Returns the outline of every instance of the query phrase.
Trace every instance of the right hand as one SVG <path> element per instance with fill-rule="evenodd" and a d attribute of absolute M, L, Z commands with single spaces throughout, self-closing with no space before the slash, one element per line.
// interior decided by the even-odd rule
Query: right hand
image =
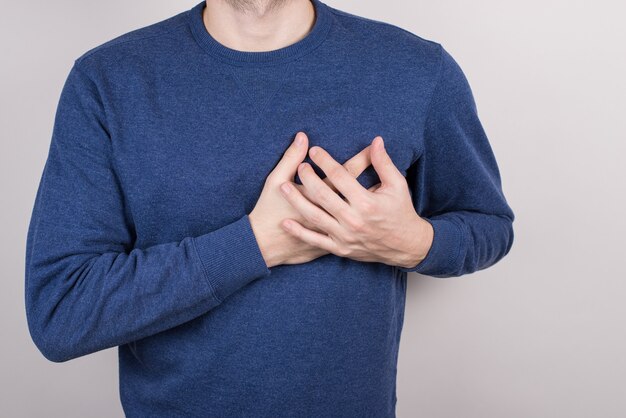
<path fill-rule="evenodd" d="M 260 196 L 253 210 L 249 215 L 250 222 L 261 251 L 268 267 L 283 264 L 298 264 L 310 261 L 328 253 L 327 251 L 310 245 L 294 237 L 283 229 L 280 224 L 286 218 L 295 219 L 304 226 L 318 232 L 322 232 L 306 220 L 281 194 L 279 186 L 286 181 L 293 181 L 299 164 L 305 159 L 308 151 L 308 138 L 305 133 L 299 132 L 276 166 L 267 177 Z M 343 164 L 344 168 L 356 179 L 371 163 L 369 150 L 370 144 Z M 308 198 L 305 186 L 298 184 L 294 184 L 304 196 Z M 323 179 L 336 193 L 337 190 L 328 179 Z M 295 140 L 302 138 L 302 142 L 299 146 Z"/>

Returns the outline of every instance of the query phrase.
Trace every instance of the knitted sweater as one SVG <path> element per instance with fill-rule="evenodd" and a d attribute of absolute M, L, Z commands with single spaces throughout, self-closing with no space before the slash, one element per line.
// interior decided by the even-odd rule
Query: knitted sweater
<path fill-rule="evenodd" d="M 222 45 L 207 32 L 201 16 L 205 1 L 172 17 L 122 35 L 84 53 L 74 61 L 60 96 L 47 158 L 35 200 L 27 238 L 25 302 L 29 329 L 34 343 L 48 360 L 60 362 L 118 346 L 121 403 L 128 417 L 284 417 L 395 417 L 397 359 L 403 320 L 408 271 L 441 278 L 465 275 L 489 267 L 505 256 L 512 246 L 514 214 L 504 198 L 496 159 L 481 124 L 468 81 L 452 56 L 440 45 L 391 24 L 356 16 L 314 0 L 315 24 L 305 38 L 280 49 L 263 52 L 242 52 Z M 434 241 L 424 261 L 411 268 L 354 260 L 329 254 L 303 264 L 266 266 L 248 218 L 266 179 L 298 131 L 307 132 L 310 146 L 321 145 L 341 164 L 381 135 L 387 151 L 408 182 L 416 212 L 434 226 Z M 380 182 L 371 165 L 357 180 L 366 188 Z"/>

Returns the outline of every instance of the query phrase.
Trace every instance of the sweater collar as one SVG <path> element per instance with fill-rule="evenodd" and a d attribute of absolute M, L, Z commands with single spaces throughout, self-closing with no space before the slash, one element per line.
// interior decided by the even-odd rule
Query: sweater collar
<path fill-rule="evenodd" d="M 310 0 L 314 6 L 316 18 L 312 28 L 306 36 L 293 44 L 272 51 L 243 51 L 232 49 L 220 43 L 208 33 L 203 21 L 202 14 L 207 2 L 203 0 L 188 11 L 188 21 L 193 35 L 201 47 L 207 52 L 220 60 L 231 64 L 240 66 L 263 65 L 271 65 L 289 61 L 305 54 L 317 47 L 326 37 L 332 24 L 331 12 L 328 6 L 320 0 Z"/>

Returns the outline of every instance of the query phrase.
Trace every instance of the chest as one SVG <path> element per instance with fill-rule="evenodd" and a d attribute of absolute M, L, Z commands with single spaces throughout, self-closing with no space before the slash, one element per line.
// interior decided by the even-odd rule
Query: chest
<path fill-rule="evenodd" d="M 144 245 L 172 240 L 218 228 L 233 219 L 251 211 L 261 192 L 265 179 L 278 162 L 298 131 L 306 132 L 310 146 L 317 145 L 328 151 L 338 162 L 343 163 L 368 145 L 378 134 L 384 138 L 387 151 L 403 175 L 415 158 L 421 139 L 421 116 L 417 110 L 419 99 L 384 81 L 364 83 L 347 83 L 327 77 L 323 80 L 312 77 L 292 77 L 285 79 L 261 79 L 257 85 L 252 77 L 244 81 L 235 74 L 225 73 L 205 80 L 201 76 L 195 84 L 177 84 L 175 79 L 165 77 L 147 82 L 128 96 L 113 140 L 115 163 L 137 232 L 138 241 Z M 371 166 L 357 179 L 365 188 L 380 182 Z"/>

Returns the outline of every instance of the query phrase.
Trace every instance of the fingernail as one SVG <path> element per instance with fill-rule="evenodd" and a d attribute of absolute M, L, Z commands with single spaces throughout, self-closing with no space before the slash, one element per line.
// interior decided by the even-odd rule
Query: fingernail
<path fill-rule="evenodd" d="M 295 142 L 297 146 L 300 146 L 304 143 L 304 139 L 303 134 L 299 133 L 296 135 Z"/>
<path fill-rule="evenodd" d="M 383 137 L 378 137 L 379 143 L 379 145 L 378 145 L 380 149 L 384 149 L 384 142 L 382 138 Z"/>
<path fill-rule="evenodd" d="M 280 188 L 285 194 L 289 194 L 291 190 L 291 185 L 288 183 L 283 183 Z"/>
<path fill-rule="evenodd" d="M 309 155 L 312 156 L 314 156 L 318 151 L 318 149 L 314 147 L 312 147 L 309 151 Z"/>

